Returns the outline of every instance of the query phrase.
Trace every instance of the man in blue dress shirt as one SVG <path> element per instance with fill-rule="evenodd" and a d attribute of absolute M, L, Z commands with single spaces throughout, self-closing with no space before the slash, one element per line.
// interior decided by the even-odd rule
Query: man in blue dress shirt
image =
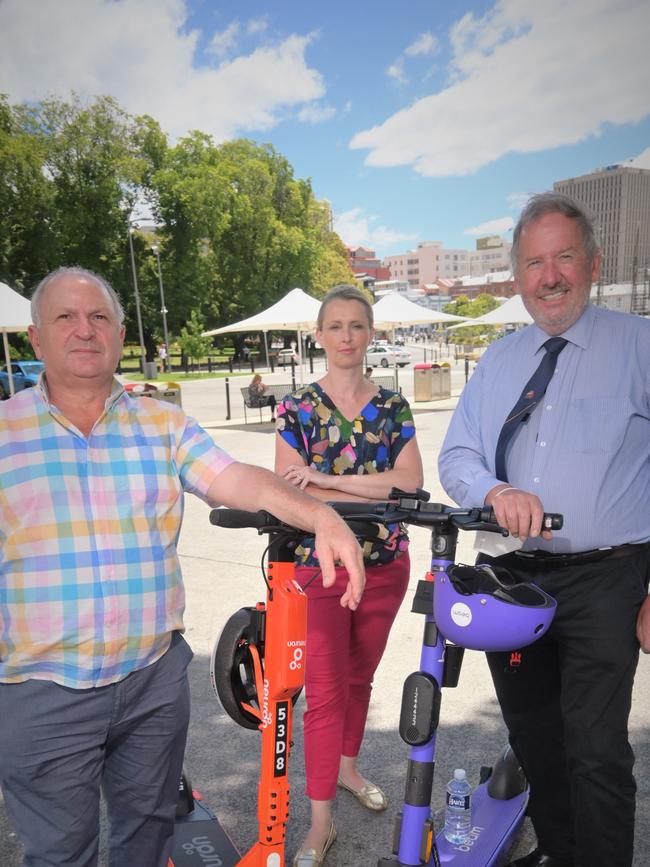
<path fill-rule="evenodd" d="M 555 621 L 546 636 L 522 652 L 520 665 L 510 666 L 510 654 L 488 653 L 488 662 L 513 747 L 531 783 L 529 811 L 539 842 L 534 852 L 511 863 L 520 867 L 630 867 L 633 858 L 635 797 L 634 756 L 628 740 L 627 725 L 639 648 L 650 653 L 650 602 L 647 597 L 650 568 L 650 320 L 589 305 L 591 284 L 598 279 L 601 257 L 590 216 L 574 200 L 552 192 L 532 197 L 514 230 L 512 253 L 515 285 L 535 324 L 495 342 L 487 351 L 464 390 L 449 427 L 439 461 L 440 479 L 447 493 L 462 506 L 492 505 L 500 525 L 520 541 L 519 551 L 482 550 L 478 561 L 503 565 L 520 580 L 535 581 L 559 601 Z M 497 469 L 496 452 L 503 424 L 546 352 L 549 337 L 564 337 L 548 387 L 514 431 Z M 540 530 L 543 511 L 563 513 L 564 527 L 554 534 Z"/>

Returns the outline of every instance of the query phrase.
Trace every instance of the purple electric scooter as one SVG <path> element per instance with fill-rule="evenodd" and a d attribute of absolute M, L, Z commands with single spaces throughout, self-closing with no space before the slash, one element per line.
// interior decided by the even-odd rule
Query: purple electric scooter
<path fill-rule="evenodd" d="M 399 729 L 401 738 L 411 747 L 407 771 L 405 801 L 396 821 L 392 855 L 379 859 L 377 867 L 496 867 L 504 862 L 525 816 L 529 789 L 523 772 L 511 748 L 507 745 L 493 766 L 482 768 L 480 782 L 472 794 L 472 829 L 467 843 L 455 846 L 434 828 L 431 800 L 442 687 L 456 687 L 465 649 L 515 652 L 539 639 L 548 629 L 555 614 L 556 601 L 534 584 L 518 584 L 506 570 L 487 566 L 462 566 L 454 564 L 459 529 L 508 534 L 497 525 L 491 508 L 462 509 L 428 502 L 429 494 L 421 490 L 411 494 L 393 490 L 388 504 L 332 503 L 352 526 L 351 514 L 357 522 L 404 523 L 431 528 L 431 569 L 419 583 L 411 611 L 424 615 L 425 623 L 419 670 L 409 675 L 404 683 Z M 561 529 L 562 515 L 544 514 L 544 529 Z"/>

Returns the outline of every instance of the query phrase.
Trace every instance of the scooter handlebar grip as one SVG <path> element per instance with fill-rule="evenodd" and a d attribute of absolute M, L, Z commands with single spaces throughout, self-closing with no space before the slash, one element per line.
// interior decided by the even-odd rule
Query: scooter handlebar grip
<path fill-rule="evenodd" d="M 210 515 L 210 522 L 214 525 L 231 529 L 253 528 L 257 529 L 261 529 L 272 524 L 276 524 L 279 522 L 269 513 L 262 510 L 255 512 L 233 509 L 221 508 L 211 510 Z"/>
<path fill-rule="evenodd" d="M 563 526 L 563 515 L 559 513 L 544 513 L 542 526 L 543 530 L 560 530 Z M 491 507 L 482 508 L 480 515 L 480 521 L 490 524 L 497 524 L 494 511 Z"/>

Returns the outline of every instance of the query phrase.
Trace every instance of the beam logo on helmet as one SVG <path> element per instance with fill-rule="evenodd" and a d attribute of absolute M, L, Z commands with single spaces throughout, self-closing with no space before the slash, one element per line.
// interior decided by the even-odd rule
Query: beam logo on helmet
<path fill-rule="evenodd" d="M 505 568 L 483 564 L 478 566 L 453 565 L 448 572 L 436 574 L 434 590 L 434 619 L 442 634 L 450 641 L 465 648 L 488 651 L 508 651 L 527 646 L 544 635 L 552 623 L 557 603 L 552 597 L 535 584 L 517 581 Z"/>

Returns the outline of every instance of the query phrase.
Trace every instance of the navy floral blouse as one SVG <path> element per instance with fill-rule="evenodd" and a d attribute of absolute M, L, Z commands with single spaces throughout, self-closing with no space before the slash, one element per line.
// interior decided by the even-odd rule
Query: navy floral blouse
<path fill-rule="evenodd" d="M 321 472 L 329 474 L 370 474 L 392 469 L 402 448 L 415 434 L 413 418 L 408 402 L 400 394 L 381 387 L 353 420 L 346 419 L 318 383 L 312 383 L 283 398 L 278 407 L 277 430 L 287 444 L 294 448 L 307 464 Z M 379 529 L 381 538 L 365 542 L 363 547 L 365 560 L 368 565 L 390 562 L 408 548 L 408 539 L 405 528 L 397 523 Z M 296 550 L 296 560 L 300 565 L 318 566 L 313 537 L 305 537 Z M 332 500 L 336 499 L 336 492 L 332 491 Z"/>

